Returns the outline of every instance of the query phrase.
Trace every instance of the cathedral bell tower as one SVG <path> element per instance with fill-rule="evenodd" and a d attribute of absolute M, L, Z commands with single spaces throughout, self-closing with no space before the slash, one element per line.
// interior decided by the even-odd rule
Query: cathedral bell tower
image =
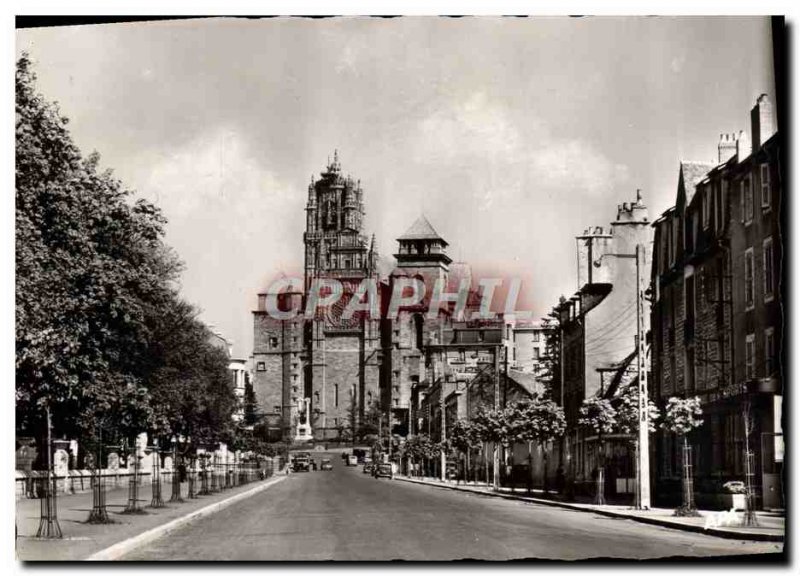
<path fill-rule="evenodd" d="M 362 234 L 364 213 L 363 192 L 359 181 L 355 181 L 349 176 L 342 176 L 338 152 L 334 152 L 334 160 L 328 164 L 320 179 L 315 180 L 313 176 L 308 188 L 307 215 L 306 231 L 304 235 L 305 253 L 305 286 L 307 291 L 314 278 L 327 277 L 357 279 L 370 275 L 375 268 L 375 255 L 371 249 L 368 238 Z"/>
<path fill-rule="evenodd" d="M 312 175 L 306 208 L 305 257 L 305 292 L 309 291 L 315 279 L 332 278 L 341 281 L 343 294 L 339 301 L 323 310 L 318 310 L 315 318 L 307 320 L 304 338 L 304 395 L 309 401 L 308 408 L 314 439 L 337 438 L 350 421 L 354 412 L 360 423 L 366 411 L 372 409 L 379 396 L 380 363 L 380 319 L 344 314 L 348 303 L 364 279 L 377 280 L 377 252 L 373 236 L 372 241 L 363 232 L 364 208 L 363 193 L 360 182 L 342 174 L 338 151 L 317 180 Z"/>

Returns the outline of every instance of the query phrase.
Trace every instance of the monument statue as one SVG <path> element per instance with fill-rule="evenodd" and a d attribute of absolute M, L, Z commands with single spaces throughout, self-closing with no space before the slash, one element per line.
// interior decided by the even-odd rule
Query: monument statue
<path fill-rule="evenodd" d="M 310 422 L 309 408 L 310 406 L 310 398 L 306 398 L 302 399 L 298 399 L 297 414 L 298 415 L 297 422 L 297 429 L 295 439 L 296 441 L 311 440 L 313 439 Z"/>

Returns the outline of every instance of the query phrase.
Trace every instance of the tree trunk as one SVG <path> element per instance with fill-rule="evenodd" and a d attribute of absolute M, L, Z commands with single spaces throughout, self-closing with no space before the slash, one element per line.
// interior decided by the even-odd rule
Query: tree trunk
<path fill-rule="evenodd" d="M 549 457 L 546 445 L 541 445 L 543 454 L 543 492 L 546 496 L 549 493 L 548 468 Z"/>
<path fill-rule="evenodd" d="M 691 460 L 691 449 L 689 445 L 687 436 L 683 434 L 683 465 L 682 482 L 683 502 L 682 507 L 683 511 L 683 515 L 689 515 L 693 516 L 697 514 L 693 494 L 693 480 Z"/>
<path fill-rule="evenodd" d="M 532 489 L 533 477 L 532 454 L 532 445 L 531 441 L 527 441 L 527 449 L 528 453 L 527 460 L 528 460 L 529 472 L 527 476 L 527 492 L 530 496 Z"/>
<path fill-rule="evenodd" d="M 604 489 L 605 485 L 604 470 L 604 453 L 602 441 L 602 435 L 600 435 L 598 439 L 597 477 L 596 480 L 596 491 L 594 504 L 599 505 L 605 505 Z"/>
<path fill-rule="evenodd" d="M 489 478 L 489 474 L 488 451 L 488 442 L 485 442 L 484 445 L 483 455 L 484 465 L 484 479 L 488 487 L 490 485 Z"/>
<path fill-rule="evenodd" d="M 493 487 L 493 490 L 497 491 L 499 489 L 500 461 L 499 447 L 496 441 L 493 445 L 493 479 L 492 483 Z"/>

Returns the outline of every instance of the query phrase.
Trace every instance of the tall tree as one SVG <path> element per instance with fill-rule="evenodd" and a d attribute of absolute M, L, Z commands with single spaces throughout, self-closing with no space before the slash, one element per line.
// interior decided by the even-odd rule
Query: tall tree
<path fill-rule="evenodd" d="M 485 445 L 492 444 L 494 453 L 502 446 L 507 448 L 516 436 L 519 424 L 513 409 L 488 409 L 481 406 L 472 420 L 479 431 L 481 439 Z M 493 489 L 499 490 L 499 470 L 494 470 Z M 488 445 L 486 451 L 488 455 Z"/>
<path fill-rule="evenodd" d="M 88 442 L 103 429 L 105 438 L 133 435 L 146 429 L 165 435 L 190 433 L 198 440 L 228 437 L 235 398 L 228 372 L 226 355 L 210 345 L 208 329 L 196 318 L 197 312 L 179 298 L 176 283 L 182 264 L 163 242 L 165 219 L 155 205 L 135 199 L 109 171 L 99 173 L 97 153 L 84 158 L 69 136 L 66 118 L 37 92 L 29 58 L 24 55 L 16 65 L 16 328 L 16 406 L 18 431 L 44 437 L 45 410 L 51 409 L 55 431 Z"/>
<path fill-rule="evenodd" d="M 259 420 L 257 399 L 255 392 L 249 373 L 245 373 L 245 383 L 243 403 L 243 424 L 249 427 L 255 425 Z"/>
<path fill-rule="evenodd" d="M 476 427 L 470 421 L 461 419 L 455 422 L 450 431 L 448 437 L 453 447 L 466 458 L 465 467 L 465 473 L 466 479 L 468 482 L 468 476 L 471 471 L 471 452 L 480 445 L 480 440 L 478 436 Z"/>
<path fill-rule="evenodd" d="M 520 402 L 513 406 L 516 413 L 515 417 L 519 423 L 517 427 L 517 438 L 528 445 L 528 457 L 529 465 L 532 469 L 531 446 L 534 442 L 542 451 L 544 460 L 543 479 L 543 487 L 546 494 L 548 490 L 547 475 L 547 467 L 550 445 L 553 441 L 562 436 L 566 429 L 566 422 L 563 410 L 553 401 L 545 397 L 537 395 L 524 402 Z"/>
<path fill-rule="evenodd" d="M 143 321 L 145 305 L 159 298 L 164 283 L 159 253 L 165 220 L 154 206 L 144 201 L 131 202 L 130 194 L 107 172 L 99 173 L 96 153 L 84 159 L 66 129 L 67 119 L 35 90 L 35 78 L 27 55 L 17 62 L 16 79 L 16 378 L 16 396 L 18 428 L 42 433 L 45 407 L 52 408 L 54 427 L 62 433 L 80 434 L 86 424 L 114 411 L 145 420 L 137 424 L 147 426 L 147 397 L 133 368 L 146 343 L 148 330 Z"/>

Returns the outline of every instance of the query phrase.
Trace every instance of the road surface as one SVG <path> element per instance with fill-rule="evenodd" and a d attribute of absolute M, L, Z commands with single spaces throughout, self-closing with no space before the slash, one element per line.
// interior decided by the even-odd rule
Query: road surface
<path fill-rule="evenodd" d="M 462 493 L 388 479 L 375 479 L 358 468 L 344 466 L 340 458 L 334 457 L 334 470 L 297 473 L 265 491 L 174 532 L 156 542 L 130 553 L 124 560 L 382 560 L 400 559 L 426 561 L 462 559 L 506 560 L 523 559 L 660 558 L 674 556 L 710 556 L 780 552 L 783 544 L 739 541 L 673 530 L 581 512 Z"/>

